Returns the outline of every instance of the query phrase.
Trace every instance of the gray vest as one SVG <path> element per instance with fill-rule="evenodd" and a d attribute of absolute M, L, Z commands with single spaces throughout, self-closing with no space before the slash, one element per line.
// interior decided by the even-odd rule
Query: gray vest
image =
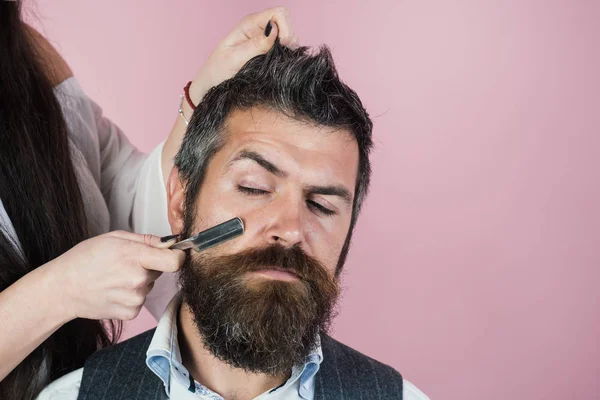
<path fill-rule="evenodd" d="M 101 350 L 90 357 L 85 364 L 78 400 L 160 400 L 166 398 L 163 382 L 145 365 L 146 353 L 154 334 L 153 329 L 110 348 Z M 316 377 L 315 400 L 348 400 L 359 399 L 402 400 L 403 379 L 400 374 L 392 368 L 368 357 L 338 342 L 326 335 L 321 335 L 321 343 L 324 358 Z"/>

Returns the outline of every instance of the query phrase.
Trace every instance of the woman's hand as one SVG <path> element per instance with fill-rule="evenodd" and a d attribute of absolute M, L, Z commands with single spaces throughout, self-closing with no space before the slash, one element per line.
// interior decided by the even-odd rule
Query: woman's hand
<path fill-rule="evenodd" d="M 291 26 L 291 19 L 288 9 L 284 7 L 276 7 L 246 16 L 217 46 L 210 56 L 193 81 L 190 90 L 190 97 L 194 103 L 198 104 L 209 89 L 230 78 L 241 69 L 246 62 L 255 56 L 267 53 L 273 45 L 278 37 L 282 45 L 293 48 L 297 46 L 296 39 Z M 266 28 L 270 22 L 271 28 Z"/>
<path fill-rule="evenodd" d="M 122 231 L 114 231 L 82 242 L 46 265 L 60 294 L 60 302 L 67 320 L 75 318 L 131 320 L 138 315 L 155 280 L 164 272 L 177 272 L 185 259 L 185 255 L 182 251 L 166 249 L 175 242 L 161 243 L 159 236 L 143 235 Z"/>

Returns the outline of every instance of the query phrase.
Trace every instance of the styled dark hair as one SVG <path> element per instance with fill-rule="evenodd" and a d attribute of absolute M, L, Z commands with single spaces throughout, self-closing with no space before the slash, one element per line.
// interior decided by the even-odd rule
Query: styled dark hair
<path fill-rule="evenodd" d="M 88 228 L 82 198 L 70 156 L 66 124 L 46 72 L 53 66 L 42 66 L 29 32 L 21 19 L 21 4 L 17 1 L 0 1 L 0 189 L 0 197 L 15 230 L 23 252 L 19 251 L 16 244 L 0 225 L 0 291 L 4 290 L 31 271 L 57 257 L 89 237 Z M 61 327 L 27 357 L 6 377 L 0 382 L 0 399 L 34 399 L 50 381 L 82 366 L 85 360 L 100 347 L 107 346 L 117 339 L 120 325 L 111 324 L 111 336 L 100 321 L 76 319 Z"/>
<path fill-rule="evenodd" d="M 223 128 L 227 118 L 233 110 L 243 110 L 259 106 L 275 110 L 292 118 L 317 125 L 348 130 L 357 142 L 359 151 L 359 159 L 351 225 L 337 267 L 338 274 L 341 270 L 347 255 L 354 226 L 369 187 L 371 169 L 369 155 L 372 145 L 372 123 L 357 94 L 339 79 L 330 50 L 324 46 L 312 55 L 307 47 L 290 50 L 277 42 L 268 53 L 251 59 L 235 76 L 211 89 L 206 95 L 193 114 L 180 150 L 174 161 L 186 190 L 185 209 L 192 209 L 204 178 L 207 166 L 213 155 L 221 149 L 226 139 Z"/>

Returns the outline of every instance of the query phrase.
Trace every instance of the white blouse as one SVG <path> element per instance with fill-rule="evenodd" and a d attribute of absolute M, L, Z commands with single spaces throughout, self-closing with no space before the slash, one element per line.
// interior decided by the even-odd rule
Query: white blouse
<path fill-rule="evenodd" d="M 113 230 L 125 230 L 162 236 L 171 234 L 167 218 L 167 203 L 161 163 L 162 143 L 149 155 L 139 152 L 129 141 L 120 129 L 102 114 L 102 109 L 85 95 L 75 78 L 71 77 L 54 88 L 55 94 L 61 105 L 67 126 L 72 160 L 81 191 L 90 232 L 94 236 Z M 164 273 L 157 281 L 153 290 L 147 297 L 145 305 L 155 318 L 160 318 L 169 300 L 176 291 L 176 281 L 173 274 Z M 0 227 L 13 241 L 16 247 L 21 247 L 13 226 L 0 199 Z"/>

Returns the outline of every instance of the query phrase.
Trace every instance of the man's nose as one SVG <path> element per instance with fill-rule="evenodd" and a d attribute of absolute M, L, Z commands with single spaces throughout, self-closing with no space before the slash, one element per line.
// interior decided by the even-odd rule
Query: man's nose
<path fill-rule="evenodd" d="M 269 210 L 269 214 L 273 212 L 271 222 L 265 233 L 269 244 L 279 244 L 287 248 L 302 244 L 305 239 L 305 223 L 303 215 L 302 201 L 280 201 L 273 209 Z"/>

